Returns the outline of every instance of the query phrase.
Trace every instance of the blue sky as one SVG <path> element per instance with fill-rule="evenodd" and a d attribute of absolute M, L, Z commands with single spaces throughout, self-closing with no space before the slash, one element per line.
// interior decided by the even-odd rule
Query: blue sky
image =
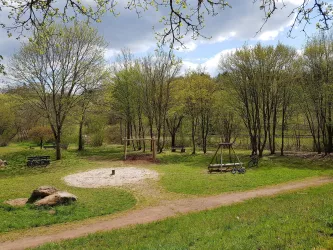
<path fill-rule="evenodd" d="M 208 40 L 203 38 L 193 41 L 190 37 L 185 37 L 185 43 L 188 49 L 175 52 L 177 56 L 182 58 L 184 65 L 182 71 L 183 72 L 188 68 L 194 68 L 201 64 L 210 74 L 215 75 L 218 73 L 218 62 L 221 57 L 241 47 L 245 44 L 252 45 L 260 42 L 265 45 L 277 44 L 279 41 L 285 44 L 293 46 L 301 50 L 306 40 L 305 34 L 300 31 L 301 27 L 295 29 L 292 34 L 295 38 L 288 37 L 288 31 L 294 16 L 288 17 L 293 9 L 300 4 L 303 0 L 284 0 L 286 7 L 278 9 L 271 19 L 268 21 L 260 33 L 256 35 L 263 22 L 264 13 L 259 9 L 260 3 L 253 3 L 253 0 L 229 0 L 232 7 L 221 11 L 218 16 L 206 18 L 205 22 L 206 26 L 201 32 L 207 36 L 213 36 Z M 156 47 L 156 42 L 154 32 L 151 27 L 160 28 L 158 21 L 160 17 L 166 13 L 167 9 L 161 9 L 157 12 L 152 9 L 145 12 L 139 20 L 134 11 L 124 10 L 124 4 L 120 3 L 117 9 L 120 14 L 117 18 L 110 14 L 104 16 L 101 23 L 94 25 L 105 38 L 109 45 L 105 57 L 110 62 L 114 61 L 117 55 L 123 47 L 129 48 L 135 56 L 139 57 L 153 52 Z M 18 41 L 14 38 L 8 38 L 4 30 L 0 30 L 0 55 L 5 55 L 5 62 L 8 62 L 12 54 L 18 51 L 20 44 L 24 39 Z M 310 35 L 316 32 L 314 23 L 306 28 L 306 33 Z M 0 14 L 0 21 L 5 20 L 7 15 L 4 10 Z M 192 2 L 198 0 L 187 0 Z"/>

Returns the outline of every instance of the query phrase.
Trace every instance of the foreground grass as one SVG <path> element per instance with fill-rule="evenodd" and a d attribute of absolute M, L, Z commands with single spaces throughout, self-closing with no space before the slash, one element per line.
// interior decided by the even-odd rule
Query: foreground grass
<path fill-rule="evenodd" d="M 82 238 L 44 245 L 37 249 L 312 249 L 333 248 L 333 197 L 331 193 L 333 185 L 329 184 L 319 188 L 309 189 L 295 193 L 282 195 L 272 198 L 264 198 L 256 199 L 239 204 L 212 210 L 169 219 L 163 221 L 110 232 L 93 234 Z"/>
<path fill-rule="evenodd" d="M 25 149 L 18 150 L 14 145 L 15 151 L 10 146 L 5 153 L 3 148 L 1 153 L 10 165 L 4 170 L 0 171 L 0 232 L 6 232 L 18 229 L 28 228 L 85 219 L 91 217 L 102 215 L 111 214 L 120 211 L 126 210 L 132 207 L 136 204 L 136 200 L 132 194 L 122 189 L 112 188 L 89 189 L 70 187 L 65 184 L 62 178 L 70 173 L 84 171 L 99 166 L 94 163 L 77 157 L 75 152 L 64 152 L 63 160 L 56 162 L 45 168 L 27 168 L 25 165 L 27 155 L 43 155 L 48 154 L 52 156 L 52 151 L 48 151 L 35 149 L 33 151 Z M 64 206 L 37 208 L 28 205 L 24 207 L 14 208 L 3 203 L 5 200 L 18 198 L 29 197 L 33 189 L 43 185 L 51 185 L 56 187 L 61 190 L 65 190 L 78 196 L 78 201 L 70 205 Z"/>

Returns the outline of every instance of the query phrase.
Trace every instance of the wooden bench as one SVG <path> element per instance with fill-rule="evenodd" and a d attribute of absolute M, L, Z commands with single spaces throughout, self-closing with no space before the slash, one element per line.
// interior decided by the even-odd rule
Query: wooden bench
<path fill-rule="evenodd" d="M 55 149 L 56 147 L 56 145 L 44 145 L 43 148 L 45 149 L 49 149 L 50 148 Z"/>
<path fill-rule="evenodd" d="M 32 157 L 28 157 L 27 160 L 27 165 L 28 167 L 41 166 L 46 166 L 50 164 L 50 156 L 34 156 Z"/>
<path fill-rule="evenodd" d="M 171 148 L 171 152 L 176 152 L 177 149 L 180 149 L 180 152 L 183 153 L 185 152 L 185 147 L 183 146 L 175 146 Z"/>

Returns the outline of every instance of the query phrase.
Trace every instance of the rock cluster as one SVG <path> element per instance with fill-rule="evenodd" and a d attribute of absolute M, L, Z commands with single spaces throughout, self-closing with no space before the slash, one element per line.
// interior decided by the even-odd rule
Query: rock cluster
<path fill-rule="evenodd" d="M 77 200 L 76 196 L 70 193 L 63 191 L 61 191 L 54 187 L 50 186 L 41 186 L 33 191 L 29 199 L 23 198 L 21 198 L 13 200 L 6 201 L 5 203 L 13 206 L 23 206 L 27 203 L 33 204 L 37 206 L 54 206 L 63 204 L 67 204 L 73 202 Z"/>

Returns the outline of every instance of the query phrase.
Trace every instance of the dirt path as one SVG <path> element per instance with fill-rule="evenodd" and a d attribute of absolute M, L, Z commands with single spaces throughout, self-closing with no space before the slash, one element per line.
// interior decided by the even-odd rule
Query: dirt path
<path fill-rule="evenodd" d="M 143 209 L 131 211 L 116 218 L 79 227 L 54 234 L 44 235 L 33 237 L 27 237 L 12 241 L 0 243 L 0 250 L 17 249 L 21 249 L 35 247 L 46 243 L 51 242 L 80 237 L 93 233 L 121 228 L 132 225 L 148 223 L 183 214 L 216 208 L 222 206 L 230 205 L 258 197 L 270 196 L 306 188 L 318 186 L 333 182 L 333 179 L 328 177 L 318 177 L 299 181 L 292 182 L 241 192 L 237 192 L 199 198 L 190 198 L 165 202 L 165 204 L 157 206 L 144 208 Z"/>

